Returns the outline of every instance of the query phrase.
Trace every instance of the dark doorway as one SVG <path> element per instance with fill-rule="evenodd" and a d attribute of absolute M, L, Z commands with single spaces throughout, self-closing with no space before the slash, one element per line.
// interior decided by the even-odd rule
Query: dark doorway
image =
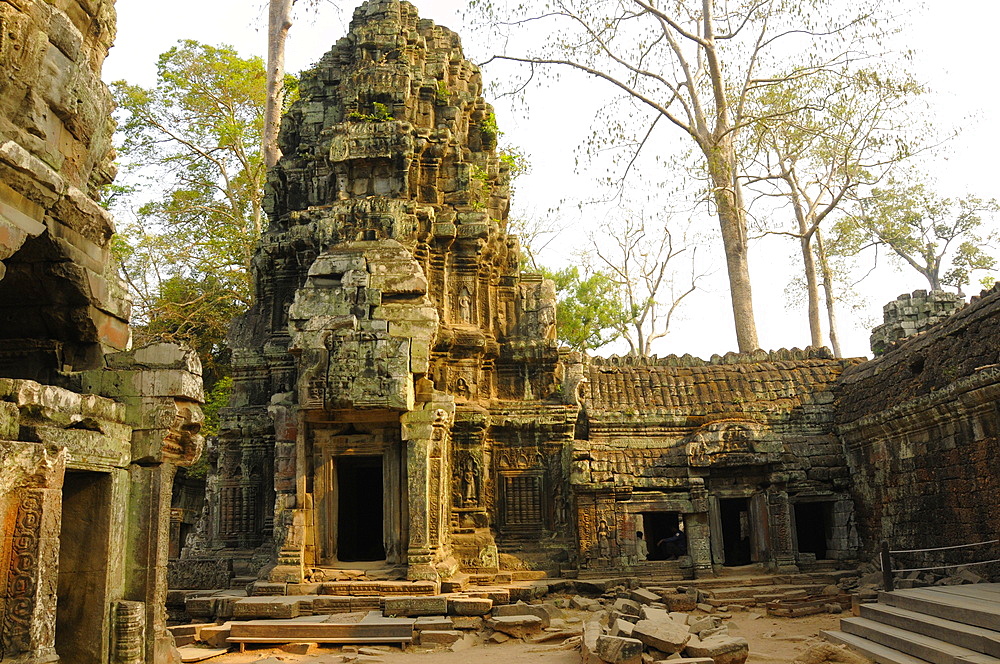
<path fill-rule="evenodd" d="M 111 475 L 89 472 L 66 472 L 63 484 L 56 622 L 56 648 L 60 661 L 70 664 L 108 661 L 107 644 L 107 612 L 101 608 L 107 606 L 108 563 L 110 559 L 111 495 Z"/>
<path fill-rule="evenodd" d="M 338 506 L 337 542 L 337 558 L 344 562 L 385 560 L 386 556 L 383 539 L 383 473 L 381 456 L 341 456 L 337 460 Z"/>
<path fill-rule="evenodd" d="M 813 553 L 818 560 L 827 558 L 827 531 L 828 517 L 831 507 L 831 503 L 825 502 L 802 502 L 794 504 L 794 512 L 799 553 Z"/>
<path fill-rule="evenodd" d="M 724 565 L 729 566 L 748 565 L 751 561 L 751 549 L 749 501 L 744 498 L 719 499 L 721 523 L 724 549 Z"/>
<path fill-rule="evenodd" d="M 676 512 L 643 512 L 644 539 L 647 543 L 648 555 L 647 560 L 673 560 L 680 556 L 687 555 L 687 546 L 686 537 L 681 527 L 681 515 Z"/>

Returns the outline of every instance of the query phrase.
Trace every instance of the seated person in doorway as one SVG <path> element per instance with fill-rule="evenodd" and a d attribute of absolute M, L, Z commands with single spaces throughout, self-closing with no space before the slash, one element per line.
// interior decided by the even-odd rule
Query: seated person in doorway
<path fill-rule="evenodd" d="M 675 534 L 669 537 L 664 538 L 657 542 L 657 549 L 662 560 L 675 560 L 679 557 L 687 554 L 687 549 L 686 536 L 682 527 L 679 527 Z"/>
<path fill-rule="evenodd" d="M 647 560 L 648 556 L 648 548 L 642 531 L 636 531 L 636 557 L 638 562 L 643 562 Z"/>

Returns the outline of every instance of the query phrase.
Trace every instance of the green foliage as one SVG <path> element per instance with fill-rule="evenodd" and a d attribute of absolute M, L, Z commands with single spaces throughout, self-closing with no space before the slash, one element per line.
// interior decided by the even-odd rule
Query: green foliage
<path fill-rule="evenodd" d="M 450 92 L 446 83 L 444 80 L 438 80 L 435 92 L 436 103 L 443 105 L 447 104 L 450 99 Z"/>
<path fill-rule="evenodd" d="M 868 246 L 877 245 L 888 247 L 900 262 L 911 267 L 924 277 L 933 291 L 949 285 L 961 293 L 963 287 L 969 284 L 974 271 L 994 270 L 997 261 L 988 251 L 992 238 L 981 234 L 985 214 L 991 217 L 1000 210 L 996 200 L 985 201 L 972 195 L 957 200 L 941 198 L 923 183 L 906 184 L 891 179 L 885 187 L 873 189 L 870 195 L 861 201 L 859 213 L 842 220 L 836 227 L 840 253 L 855 254 Z"/>
<path fill-rule="evenodd" d="M 388 106 L 379 102 L 373 102 L 373 113 L 369 114 L 361 113 L 357 111 L 353 111 L 348 115 L 348 119 L 352 121 L 367 122 L 379 122 L 390 121 L 394 119 Z"/>
<path fill-rule="evenodd" d="M 606 274 L 600 271 L 587 275 L 582 275 L 576 266 L 556 271 L 541 268 L 542 275 L 555 283 L 558 303 L 557 310 L 557 335 L 559 340 L 574 349 L 581 351 L 595 350 L 621 337 L 620 329 L 628 323 L 628 312 L 622 308 L 618 285 Z"/>
<path fill-rule="evenodd" d="M 480 127 L 480 129 L 483 145 L 487 150 L 496 148 L 499 137 L 503 134 L 499 130 L 494 113 L 490 112 L 484 119 Z"/>
<path fill-rule="evenodd" d="M 126 183 L 111 199 L 121 225 L 113 245 L 134 299 L 133 322 L 137 344 L 158 339 L 188 342 L 200 352 L 209 383 L 225 372 L 222 341 L 230 320 L 249 304 L 252 288 L 249 269 L 253 251 L 261 230 L 265 170 L 260 149 L 265 93 L 265 70 L 261 58 L 242 58 L 228 46 L 214 47 L 186 39 L 158 57 L 156 86 L 148 89 L 119 80 L 110 86 L 119 110 L 118 150 Z"/>

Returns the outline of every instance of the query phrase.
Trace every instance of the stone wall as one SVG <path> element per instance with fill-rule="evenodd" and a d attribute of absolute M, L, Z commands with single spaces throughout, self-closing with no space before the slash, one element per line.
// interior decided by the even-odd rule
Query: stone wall
<path fill-rule="evenodd" d="M 115 35 L 113 0 L 8 0 L 0 3 L 0 662 L 50 662 L 173 661 L 173 639 L 166 631 L 164 610 L 171 490 L 175 469 L 193 462 L 201 452 L 201 366 L 194 352 L 166 343 L 130 351 L 129 304 L 109 251 L 114 222 L 99 203 L 101 188 L 113 178 L 111 98 L 100 79 L 101 65 Z"/>
<path fill-rule="evenodd" d="M 837 411 L 838 432 L 845 446 L 852 473 L 860 532 L 869 556 L 883 539 L 894 549 L 925 548 L 979 542 L 1000 536 L 1000 370 L 997 340 L 1000 329 L 1000 289 L 994 288 L 934 327 L 898 345 L 883 356 L 845 371 Z M 900 563 L 921 566 L 937 561 L 960 562 L 1000 557 L 995 547 L 971 552 L 954 551 L 904 558 Z"/>
<path fill-rule="evenodd" d="M 894 344 L 923 331 L 944 320 L 966 304 L 963 296 L 941 290 L 935 291 L 917 290 L 910 294 L 904 294 L 883 306 L 884 322 L 872 330 L 870 344 L 873 354 L 878 356 L 890 349 Z"/>

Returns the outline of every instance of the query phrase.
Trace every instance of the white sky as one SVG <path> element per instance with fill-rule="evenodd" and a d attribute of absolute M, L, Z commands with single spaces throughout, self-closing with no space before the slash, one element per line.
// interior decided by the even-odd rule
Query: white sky
<path fill-rule="evenodd" d="M 1000 25 L 1000 3 L 993 0 L 935 0 L 911 18 L 912 27 L 902 37 L 902 44 L 917 51 L 914 74 L 934 91 L 934 116 L 943 127 L 961 127 L 962 133 L 945 148 L 944 155 L 927 167 L 943 194 L 956 197 L 972 192 L 984 198 L 1000 198 L 996 162 L 1000 144 L 1000 100 L 996 91 L 996 45 L 983 27 Z M 569 76 L 528 98 L 528 108 L 512 109 L 497 102 L 498 123 L 506 141 L 521 148 L 530 156 L 531 172 L 518 181 L 513 211 L 544 216 L 561 201 L 587 198 L 599 173 L 577 172 L 574 152 L 588 132 L 596 105 L 607 91 L 599 83 L 576 76 Z M 169 3 L 146 0 L 118 0 L 118 37 L 104 68 L 104 79 L 150 85 L 154 84 L 156 57 L 180 39 L 192 39 L 214 45 L 229 44 L 243 55 L 265 55 L 265 15 L 262 0 L 173 0 Z M 799 268 L 791 242 L 772 240 L 756 242 L 750 256 L 760 344 L 765 348 L 806 346 L 809 338 L 804 309 L 788 309 L 784 293 L 789 277 Z M 703 357 L 736 349 L 720 245 L 714 258 L 719 268 L 705 290 L 688 300 L 670 334 L 656 348 L 660 355 L 689 353 Z M 868 302 L 861 314 L 839 311 L 842 344 L 846 355 L 868 355 L 869 325 L 881 322 L 881 306 L 901 293 L 924 287 L 917 272 L 881 269 L 859 285 Z M 346 31 L 350 15 L 325 2 L 313 16 L 302 16 L 290 31 L 286 68 L 294 73 L 317 61 Z M 563 205 L 558 216 L 567 228 L 542 256 L 543 262 L 556 266 L 571 260 L 572 249 L 585 245 L 587 227 L 604 213 L 593 208 L 578 211 L 575 205 Z M 421 16 L 460 32 L 468 59 L 480 62 L 487 53 L 474 42 L 460 15 L 468 4 L 461 0 L 416 1 Z M 705 229 L 717 236 L 717 222 L 707 218 Z M 490 81 L 490 69 L 484 70 L 484 79 Z"/>

